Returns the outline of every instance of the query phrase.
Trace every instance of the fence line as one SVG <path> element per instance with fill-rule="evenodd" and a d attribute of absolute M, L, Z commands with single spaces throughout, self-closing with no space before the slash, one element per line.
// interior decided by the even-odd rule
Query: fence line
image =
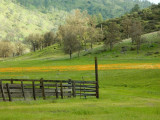
<path fill-rule="evenodd" d="M 96 97 L 98 96 L 98 89 L 97 85 L 98 85 L 96 81 L 85 81 L 67 80 L 45 80 L 41 79 L 39 80 L 21 79 L 0 79 L 0 99 L 3 101 L 12 101 L 15 99 L 22 99 L 26 100 L 26 98 L 32 98 L 35 100 L 39 99 L 37 98 L 42 98 L 45 100 L 51 97 L 56 99 L 60 97 L 61 99 L 66 98 L 77 97 L 77 96 L 86 98 L 91 96 Z"/>
<path fill-rule="evenodd" d="M 74 80 L 68 79 L 70 80 L 44 80 L 42 77 L 40 80 L 32 79 L 0 79 L 0 100 L 5 101 L 11 101 L 15 99 L 20 99 L 20 98 L 25 100 L 28 98 L 32 98 L 35 100 L 37 100 L 39 98 L 43 98 L 43 100 L 46 100 L 48 98 L 53 97 L 57 99 L 60 98 L 62 99 L 67 97 L 68 98 L 75 97 L 79 96 L 80 98 L 84 97 L 85 98 L 90 97 L 94 97 L 99 98 L 99 91 L 98 72 L 98 64 L 96 56 L 95 59 L 95 81 L 84 81 Z"/>

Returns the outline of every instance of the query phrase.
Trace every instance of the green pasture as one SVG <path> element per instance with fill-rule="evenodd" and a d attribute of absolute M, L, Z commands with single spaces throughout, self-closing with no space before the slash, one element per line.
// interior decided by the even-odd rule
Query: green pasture
<path fill-rule="evenodd" d="M 136 70 L 130 69 L 128 70 L 99 70 L 100 99 L 93 98 L 89 98 L 85 99 L 83 98 L 59 99 L 53 99 L 33 101 L 32 99 L 25 101 L 4 102 L 0 102 L 0 120 L 160 120 L 160 69 L 138 69 Z M 101 52 L 101 46 L 97 46 L 91 53 L 86 53 L 81 54 L 83 55 L 79 58 L 74 53 L 74 57 L 71 61 L 67 56 L 56 59 L 54 59 L 54 55 L 50 54 L 49 59 L 41 54 L 44 51 L 39 51 L 32 55 L 31 53 L 18 58 L 1 60 L 0 63 L 0 68 L 18 67 L 57 66 L 82 65 L 94 64 L 94 57 L 97 56 L 99 64 L 108 64 L 131 63 L 160 63 L 160 55 L 154 53 L 160 50 L 159 48 L 159 44 L 156 44 L 154 40 L 158 41 L 160 39 L 154 38 L 152 43 L 154 47 L 148 48 L 148 43 L 144 44 L 141 49 L 140 54 L 137 55 L 136 51 L 127 51 L 125 55 L 120 52 L 121 47 L 116 46 L 112 52 L 108 51 Z M 78 80 L 95 80 L 94 71 L 63 71 L 41 72 L 23 72 L 0 72 L 0 78 L 14 78 L 37 79 L 43 78 L 46 79 L 65 80 L 69 79 Z M 130 46 L 129 41 L 126 40 L 121 43 L 121 46 L 125 45 Z M 152 52 L 152 55 L 148 56 L 144 55 L 148 52 Z M 148 38 L 148 40 L 152 38 Z M 37 53 L 39 56 L 38 58 Z"/>
<path fill-rule="evenodd" d="M 59 99 L 55 100 L 56 99 L 49 99 L 45 101 L 42 100 L 34 101 L 32 99 L 25 101 L 16 101 L 11 103 L 9 102 L 0 102 L 0 119 L 3 120 L 38 120 L 36 119 L 43 120 L 87 120 L 127 120 L 125 119 L 132 120 L 159 120 L 160 116 L 160 79 L 159 81 L 160 75 L 160 70 L 107 70 L 105 71 L 99 71 L 100 96 L 100 99 L 93 98 L 89 98 L 85 99 L 82 97 L 81 99 L 77 97 L 75 100 L 74 98 L 68 99 L 62 99 L 64 100 Z M 17 74 L 21 74 L 29 78 L 37 78 L 37 79 L 42 77 L 46 79 L 65 79 L 69 78 L 76 79 L 82 79 L 82 75 L 85 80 L 90 80 L 94 79 L 94 71 L 83 71 L 79 72 L 75 71 L 76 72 L 63 72 L 57 73 L 59 72 L 40 73 L 34 72 L 36 73 L 15 73 Z"/>

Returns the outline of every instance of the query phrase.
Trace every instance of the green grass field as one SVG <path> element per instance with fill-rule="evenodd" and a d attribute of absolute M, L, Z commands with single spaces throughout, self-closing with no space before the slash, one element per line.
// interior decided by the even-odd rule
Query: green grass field
<path fill-rule="evenodd" d="M 160 69 L 141 69 L 113 70 L 107 69 L 109 70 L 100 70 L 99 73 L 100 95 L 100 99 L 92 98 L 82 99 L 78 98 L 72 99 L 56 99 L 58 100 L 53 99 L 33 101 L 33 100 L 9 102 L 0 102 L 0 120 L 159 120 L 160 118 Z M 128 40 L 123 41 L 120 45 L 116 45 L 114 50 L 111 52 L 107 51 L 100 53 L 101 49 L 101 45 L 92 51 L 95 51 L 83 56 L 83 52 L 81 57 L 77 58 L 75 53 L 73 60 L 66 59 L 68 56 L 57 58 L 59 59 L 54 59 L 54 54 L 49 56 L 50 59 L 48 59 L 42 55 L 43 51 L 39 51 L 33 55 L 31 54 L 26 55 L 13 59 L 9 59 L 0 61 L 0 68 L 19 67 L 55 66 L 78 65 L 85 65 L 94 64 L 94 57 L 97 56 L 99 64 L 109 64 L 132 63 L 160 63 L 160 55 L 154 53 L 160 50 L 160 45 L 155 43 L 160 39 L 155 37 L 156 38 L 150 37 L 155 35 L 155 33 L 148 36 L 147 39 L 148 41 L 152 39 L 152 41 L 153 47 L 149 48 L 146 42 L 142 47 L 139 55 L 136 54 L 136 51 L 127 51 L 125 55 L 120 52 L 121 47 L 118 46 L 130 45 Z M 0 78 L 31 78 L 38 79 L 42 78 L 47 79 L 70 79 L 82 80 L 82 76 L 84 80 L 94 80 L 94 71 L 61 71 L 39 72 L 26 72 L 23 71 L 19 72 L 0 72 Z M 149 56 L 144 55 L 148 52 L 154 52 Z M 39 55 L 39 59 L 33 59 L 38 57 L 32 57 Z"/>

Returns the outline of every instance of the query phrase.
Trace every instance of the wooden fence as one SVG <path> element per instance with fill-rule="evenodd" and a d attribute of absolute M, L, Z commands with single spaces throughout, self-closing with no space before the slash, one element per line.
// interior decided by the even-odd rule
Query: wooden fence
<path fill-rule="evenodd" d="M 69 80 L 44 80 L 42 79 L 38 80 L 20 79 L 0 79 L 0 101 L 9 101 L 23 99 L 25 100 L 31 98 L 35 100 L 41 98 L 45 99 L 44 100 L 48 98 L 62 98 L 60 99 L 67 98 L 75 97 L 79 96 L 81 98 L 94 97 L 99 98 L 99 93 L 98 74 L 98 67 L 97 58 L 95 58 L 95 81 L 87 81 Z"/>
<path fill-rule="evenodd" d="M 0 82 L 0 99 L 4 101 L 11 101 L 19 99 L 29 99 L 31 98 L 35 100 L 41 98 L 45 99 L 44 100 L 48 98 L 62 98 L 60 99 L 67 98 L 75 97 L 79 96 L 81 98 L 85 98 L 93 96 L 93 97 L 97 97 L 98 91 L 97 82 L 95 81 L 89 81 L 65 80 L 59 81 L 61 80 L 42 80 L 44 79 L 37 80 L 19 79 L 1 79 Z"/>

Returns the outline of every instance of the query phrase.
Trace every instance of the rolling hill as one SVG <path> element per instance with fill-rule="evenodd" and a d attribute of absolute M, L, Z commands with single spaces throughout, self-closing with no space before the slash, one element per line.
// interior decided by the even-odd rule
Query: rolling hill
<path fill-rule="evenodd" d="M 89 14 L 96 14 L 100 13 L 103 15 L 104 19 L 111 18 L 119 17 L 120 16 L 127 12 L 128 12 L 133 8 L 135 4 L 137 4 L 141 7 L 139 8 L 145 8 L 151 5 L 151 3 L 146 0 L 140 1 L 142 0 L 15 0 L 22 5 L 23 5 L 29 8 L 30 9 L 37 8 L 42 11 L 45 12 L 49 11 L 47 10 L 53 7 L 58 9 L 60 10 L 71 11 L 74 9 L 81 9 L 82 11 L 87 10 Z"/>
<path fill-rule="evenodd" d="M 18 39 L 22 39 L 32 33 L 43 33 L 52 30 L 56 30 L 59 25 L 63 23 L 67 14 L 68 13 L 62 10 L 52 9 L 47 13 L 45 13 L 45 14 L 37 10 L 31 10 L 27 9 L 23 6 L 21 6 L 11 1 L 1 0 L 0 9 L 0 23 L 4 23 L 2 24 L 0 24 L 0 39 L 6 38 L 8 40 L 13 41 Z"/>

